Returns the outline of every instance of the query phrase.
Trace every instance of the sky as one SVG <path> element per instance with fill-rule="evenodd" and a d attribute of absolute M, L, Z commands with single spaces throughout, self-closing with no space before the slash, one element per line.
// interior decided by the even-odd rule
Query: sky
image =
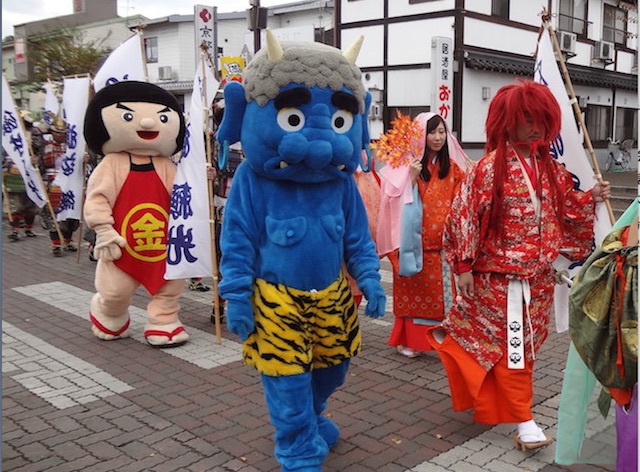
<path fill-rule="evenodd" d="M 193 14 L 193 6 L 197 4 L 217 6 L 219 12 L 243 11 L 250 8 L 249 0 L 156 0 L 117 0 L 118 15 L 122 17 L 131 16 L 139 14 L 151 19 L 159 18 L 175 14 Z M 2 0 L 2 37 L 14 34 L 12 26 L 39 20 L 72 14 L 73 10 L 73 0 Z M 260 0 L 260 5 L 265 7 L 293 2 L 295 0 Z"/>

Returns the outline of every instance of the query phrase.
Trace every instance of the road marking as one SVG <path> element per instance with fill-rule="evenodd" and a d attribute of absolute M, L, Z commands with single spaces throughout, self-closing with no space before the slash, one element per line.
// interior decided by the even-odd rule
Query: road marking
<path fill-rule="evenodd" d="M 132 390 L 134 388 L 93 365 L 45 342 L 41 339 L 22 330 L 3 320 L 2 325 L 2 371 L 31 392 L 59 409 L 80 405 Z"/>
<path fill-rule="evenodd" d="M 210 369 L 241 360 L 242 356 L 242 344 L 224 338 L 221 345 L 215 344 L 215 338 L 213 334 L 189 326 L 187 330 L 190 336 L 188 342 L 182 346 L 162 350 L 162 352 L 198 366 L 204 369 Z M 13 288 L 15 291 L 47 303 L 61 310 L 85 320 L 88 330 L 90 330 L 90 323 L 88 318 L 90 303 L 93 293 L 62 282 L 55 282 L 39 284 Z M 147 344 L 143 334 L 146 320 L 146 310 L 131 306 L 129 308 L 131 324 L 130 329 L 132 339 L 142 343 Z M 118 342 L 118 340 L 112 341 L 101 341 L 96 338 L 96 342 Z"/>

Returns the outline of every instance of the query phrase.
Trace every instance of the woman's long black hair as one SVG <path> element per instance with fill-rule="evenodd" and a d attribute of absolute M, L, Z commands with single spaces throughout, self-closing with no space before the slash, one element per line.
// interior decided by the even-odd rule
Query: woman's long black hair
<path fill-rule="evenodd" d="M 436 128 L 442 123 L 445 127 L 445 130 L 447 130 L 446 124 L 441 116 L 436 114 L 427 121 L 425 133 L 425 142 L 424 151 L 422 159 L 423 164 L 421 172 L 421 176 L 426 183 L 431 179 L 431 173 L 428 169 L 428 162 L 425 162 L 425 159 L 428 159 L 428 153 L 427 138 L 428 134 Z M 440 162 L 440 167 L 438 173 L 438 178 L 441 180 L 448 176 L 450 169 L 450 162 L 448 146 L 448 135 L 441 150 L 436 154 L 437 158 Z"/>

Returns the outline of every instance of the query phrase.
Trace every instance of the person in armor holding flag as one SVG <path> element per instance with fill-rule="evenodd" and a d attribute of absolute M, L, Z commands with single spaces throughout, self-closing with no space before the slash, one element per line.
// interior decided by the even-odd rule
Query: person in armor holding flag
<path fill-rule="evenodd" d="M 20 228 L 24 228 L 24 235 L 29 238 L 37 237 L 32 229 L 35 218 L 39 211 L 38 207 L 29 197 L 25 189 L 25 184 L 23 178 L 18 169 L 3 150 L 3 159 L 2 163 L 3 171 L 3 182 L 7 193 L 10 213 L 10 219 L 11 233 L 7 235 L 8 239 L 13 242 L 20 241 L 19 232 Z M 25 109 L 20 112 L 25 127 L 26 137 L 30 145 L 32 140 L 33 124 L 33 119 L 30 114 Z"/>
<path fill-rule="evenodd" d="M 40 168 L 44 173 L 45 183 L 51 204 L 56 213 L 59 209 L 61 194 L 61 189 L 55 182 L 55 178 L 59 170 L 66 152 L 66 137 L 67 127 L 65 121 L 54 115 L 49 129 L 50 133 L 43 135 L 42 149 L 40 155 Z M 64 250 L 71 252 L 76 252 L 77 248 L 73 241 L 73 234 L 79 227 L 79 220 L 72 218 L 57 222 L 62 236 L 61 240 L 47 206 L 42 208 L 41 217 L 44 227 L 48 230 L 51 241 L 51 252 L 54 257 L 61 257 Z"/>

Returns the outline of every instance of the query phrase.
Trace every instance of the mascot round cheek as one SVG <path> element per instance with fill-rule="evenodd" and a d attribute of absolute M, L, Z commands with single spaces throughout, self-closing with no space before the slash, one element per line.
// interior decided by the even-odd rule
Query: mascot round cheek
<path fill-rule="evenodd" d="M 145 339 L 152 347 L 171 347 L 183 344 L 188 340 L 188 335 L 178 317 L 179 301 L 183 291 L 184 280 L 164 280 L 167 249 L 167 237 L 171 192 L 176 170 L 170 157 L 182 148 L 185 134 L 185 125 L 180 106 L 175 97 L 163 89 L 150 83 L 127 81 L 108 86 L 100 90 L 88 105 L 84 127 L 86 141 L 91 150 L 105 156 L 89 178 L 84 214 L 87 225 L 96 232 L 94 255 L 98 260 L 95 277 L 96 294 L 92 297 L 90 318 L 94 335 L 103 340 L 112 340 L 129 336 L 130 322 L 128 308 L 134 293 L 141 284 L 152 297 L 147 306 L 147 320 L 144 330 Z"/>
<path fill-rule="evenodd" d="M 225 114 L 217 135 L 224 147 L 241 139 L 245 161 L 238 167 L 225 209 L 221 239 L 222 260 L 220 292 L 227 301 L 228 328 L 243 340 L 243 361 L 260 372 L 270 418 L 275 430 L 275 454 L 284 472 L 320 472 L 327 453 L 339 440 L 339 426 L 323 414 L 332 393 L 345 381 L 350 359 L 361 351 L 361 336 L 353 297 L 343 267 L 347 269 L 368 301 L 365 314 L 374 318 L 384 315 L 386 297 L 380 284 L 379 261 L 369 230 L 367 217 L 353 175 L 368 144 L 367 110 L 370 99 L 362 84 L 360 70 L 354 65 L 360 43 L 344 51 L 318 43 L 279 43 L 268 29 L 266 48 L 259 51 L 244 72 L 243 83 L 229 83 L 225 88 Z"/>

